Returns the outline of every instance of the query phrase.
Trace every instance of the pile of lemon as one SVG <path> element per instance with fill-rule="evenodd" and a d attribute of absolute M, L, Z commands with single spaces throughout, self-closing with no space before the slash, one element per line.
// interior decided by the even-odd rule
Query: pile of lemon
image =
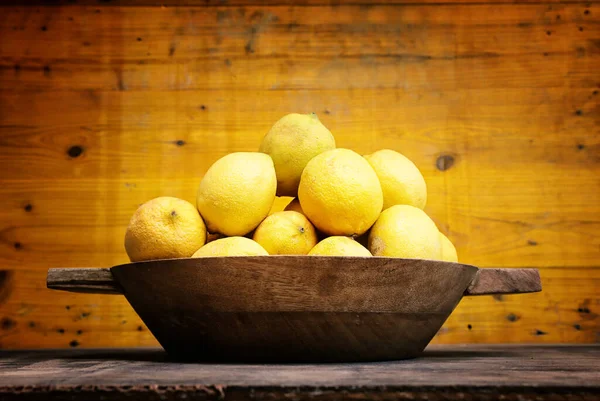
<path fill-rule="evenodd" d="M 240 152 L 228 154 L 215 162 L 206 173 L 199 184 L 195 205 L 175 197 L 158 197 L 141 205 L 131 219 L 125 235 L 125 249 L 131 261 L 193 257 L 269 255 L 380 256 L 439 260 L 458 262 L 455 246 L 438 229 L 433 221 L 423 210 L 427 200 L 426 183 L 420 171 L 408 158 L 393 150 L 380 150 L 364 157 L 349 149 L 337 148 L 332 134 L 314 114 L 294 114 L 285 116 L 275 123 L 263 139 L 258 152 Z M 272 212 L 276 197 L 293 198 L 283 211 Z"/>

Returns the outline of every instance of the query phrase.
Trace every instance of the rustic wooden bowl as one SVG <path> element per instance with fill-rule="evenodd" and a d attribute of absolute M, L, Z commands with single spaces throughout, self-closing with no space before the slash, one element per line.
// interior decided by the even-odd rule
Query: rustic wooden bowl
<path fill-rule="evenodd" d="M 166 351 L 175 358 L 199 361 L 273 362 L 379 361 L 411 358 L 419 355 L 437 332 L 464 295 L 507 294 L 542 291 L 537 269 L 481 269 L 469 265 L 428 260 L 370 257 L 276 256 L 193 258 L 130 263 L 106 269 L 88 268 L 49 269 L 47 288 L 77 292 L 123 294 Z"/>

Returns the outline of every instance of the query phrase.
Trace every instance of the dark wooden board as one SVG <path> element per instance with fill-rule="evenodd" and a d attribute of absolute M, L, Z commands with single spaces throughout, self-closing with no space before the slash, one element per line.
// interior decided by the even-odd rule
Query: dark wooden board
<path fill-rule="evenodd" d="M 141 398 L 145 400 L 164 399 L 309 399 L 317 400 L 344 399 L 503 399 L 544 400 L 583 399 L 596 400 L 600 398 L 600 346 L 554 346 L 467 345 L 461 346 L 430 346 L 423 358 L 396 362 L 347 364 L 303 364 L 287 365 L 185 364 L 170 362 L 162 351 L 154 349 L 11 351 L 0 352 L 0 400 L 55 399 L 85 400 L 96 399 L 115 400 Z"/>

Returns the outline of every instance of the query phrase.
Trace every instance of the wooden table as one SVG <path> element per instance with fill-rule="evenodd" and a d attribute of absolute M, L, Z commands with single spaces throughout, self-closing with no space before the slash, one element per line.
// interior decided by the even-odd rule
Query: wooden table
<path fill-rule="evenodd" d="M 317 400 L 386 400 L 390 399 L 429 400 L 600 400 L 600 346 L 472 346 L 430 346 L 422 358 L 406 361 L 348 364 L 258 365 L 176 363 L 170 361 L 162 351 L 154 349 L 11 351 L 0 352 L 0 400 L 56 399 L 61 400 L 192 400 L 196 399 Z"/>

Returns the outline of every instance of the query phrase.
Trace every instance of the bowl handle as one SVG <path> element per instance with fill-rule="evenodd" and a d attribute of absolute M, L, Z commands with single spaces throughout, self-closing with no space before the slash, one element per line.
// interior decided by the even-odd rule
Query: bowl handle
<path fill-rule="evenodd" d="M 510 294 L 540 292 L 542 288 L 540 277 L 538 269 L 532 268 L 480 268 L 464 294 L 467 296 L 484 295 L 501 294 Z"/>
<path fill-rule="evenodd" d="M 57 290 L 82 293 L 107 294 L 123 294 L 122 290 L 119 284 L 115 280 L 109 268 L 52 268 L 48 270 L 47 279 L 47 288 Z"/>

